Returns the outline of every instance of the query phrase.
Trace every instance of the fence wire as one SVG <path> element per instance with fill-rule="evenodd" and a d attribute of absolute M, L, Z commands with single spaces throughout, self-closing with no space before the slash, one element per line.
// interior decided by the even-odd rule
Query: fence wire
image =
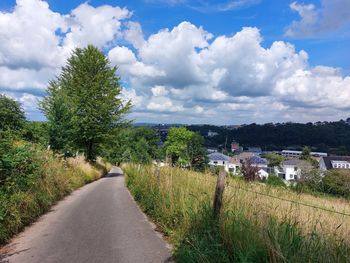
<path fill-rule="evenodd" d="M 345 216 L 349 216 L 350 218 L 350 214 L 333 210 L 322 207 L 317 206 L 292 200 L 276 196 L 268 194 L 269 193 L 263 193 L 252 190 L 245 188 L 241 187 L 237 187 L 227 184 L 225 185 L 231 188 L 253 193 L 259 195 L 265 196 L 283 201 L 288 202 L 299 205 L 312 208 L 321 210 L 326 211 L 332 213 L 339 214 Z"/>

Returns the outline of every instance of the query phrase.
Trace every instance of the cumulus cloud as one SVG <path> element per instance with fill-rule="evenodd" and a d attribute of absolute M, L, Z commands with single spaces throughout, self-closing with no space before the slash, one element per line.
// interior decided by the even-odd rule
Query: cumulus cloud
<path fill-rule="evenodd" d="M 345 117 L 350 107 L 350 76 L 343 76 L 341 69 L 321 65 L 310 67 L 308 54 L 302 50 L 297 50 L 290 42 L 276 41 L 269 46 L 263 46 L 263 37 L 257 27 L 246 27 L 232 35 L 215 36 L 201 27 L 185 21 L 172 28 L 162 29 L 145 37 L 141 25 L 132 19 L 132 12 L 127 9 L 108 5 L 94 7 L 85 2 L 67 14 L 60 14 L 51 10 L 47 2 L 36 0 L 18 0 L 15 8 L 9 12 L 0 12 L 0 60 L 0 90 L 22 102 L 26 111 L 36 117 L 39 111 L 34 109 L 36 102 L 43 94 L 48 81 L 56 75 L 73 48 L 91 43 L 96 45 L 104 50 L 112 65 L 117 67 L 123 83 L 122 97 L 125 101 L 131 99 L 134 105 L 132 117 L 139 121 L 174 122 L 207 122 L 216 123 L 282 121 L 305 121 Z M 323 0 L 321 9 L 311 5 L 294 3 L 290 6 L 302 16 L 302 20 L 290 25 L 290 32 L 301 32 L 301 27 L 305 34 L 312 34 L 323 20 L 332 21 L 332 28 L 341 27 L 348 11 L 341 13 L 342 20 L 332 20 L 329 10 L 339 5 Z"/>
<path fill-rule="evenodd" d="M 350 1 L 346 0 L 321 0 L 321 7 L 317 8 L 314 4 L 307 4 L 295 2 L 291 3 L 290 6 L 291 10 L 297 12 L 301 18 L 300 20 L 294 21 L 288 26 L 286 30 L 285 35 L 291 37 L 313 37 L 323 33 L 332 32 L 337 30 L 345 26 L 350 26 Z"/>

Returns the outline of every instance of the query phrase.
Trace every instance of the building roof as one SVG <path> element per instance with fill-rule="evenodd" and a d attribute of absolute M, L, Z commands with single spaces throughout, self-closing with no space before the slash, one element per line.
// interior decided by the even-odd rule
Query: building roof
<path fill-rule="evenodd" d="M 312 164 L 309 162 L 305 160 L 295 159 L 288 159 L 290 160 L 285 160 L 283 163 L 283 165 L 296 166 L 300 168 L 301 167 L 312 167 Z"/>
<path fill-rule="evenodd" d="M 255 155 L 252 156 L 247 160 L 251 163 L 249 164 L 263 165 L 267 165 L 267 163 L 268 163 L 266 159 L 260 157 Z"/>
<path fill-rule="evenodd" d="M 230 159 L 230 157 L 221 153 L 217 152 L 213 152 L 215 153 L 208 154 L 208 157 L 210 161 L 229 161 Z"/>
<path fill-rule="evenodd" d="M 328 171 L 328 169 L 332 169 L 333 168 L 332 163 L 332 161 L 343 161 L 350 162 L 350 156 L 329 156 L 327 157 L 322 157 L 323 160 L 327 169 Z"/>

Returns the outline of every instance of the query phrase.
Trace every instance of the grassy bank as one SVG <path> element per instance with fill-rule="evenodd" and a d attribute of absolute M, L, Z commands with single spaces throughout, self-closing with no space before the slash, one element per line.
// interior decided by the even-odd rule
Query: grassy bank
<path fill-rule="evenodd" d="M 321 198 L 309 195 L 292 192 L 287 189 L 246 182 L 235 179 L 228 179 L 224 195 L 224 207 L 219 222 L 213 220 L 211 208 L 216 178 L 210 175 L 172 168 L 162 168 L 159 180 L 154 174 L 154 168 L 150 166 L 129 165 L 124 165 L 124 170 L 127 176 L 127 185 L 136 200 L 144 210 L 160 227 L 174 246 L 174 254 L 178 262 L 348 262 L 350 258 L 350 217 L 343 214 L 350 214 L 350 206 L 347 200 L 332 198 Z M 313 206 L 325 209 L 318 209 Z"/>
<path fill-rule="evenodd" d="M 0 244 L 6 243 L 10 237 L 17 233 L 25 226 L 31 223 L 39 216 L 47 211 L 54 203 L 81 186 L 97 179 L 104 175 L 110 169 L 109 165 L 99 159 L 94 166 L 85 162 L 82 157 L 68 159 L 64 161 L 59 158 L 54 156 L 50 151 L 44 150 L 33 144 L 21 141 L 8 142 L 6 151 L 1 154 L 0 170 L 1 174 L 0 187 Z"/>

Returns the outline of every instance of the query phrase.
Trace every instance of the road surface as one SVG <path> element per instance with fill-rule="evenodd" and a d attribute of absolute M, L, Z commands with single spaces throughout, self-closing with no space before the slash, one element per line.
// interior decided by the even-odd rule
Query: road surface
<path fill-rule="evenodd" d="M 121 169 L 114 167 L 106 177 L 85 186 L 76 191 L 53 207 L 50 212 L 43 216 L 34 224 L 12 240 L 10 244 L 3 248 L 0 252 L 0 262 L 21 263 L 71 262 L 78 263 L 96 262 L 101 263 L 118 262 L 122 263 L 127 262 L 133 263 L 142 262 L 172 262 L 168 245 L 154 229 L 154 227 L 140 210 L 132 198 L 124 184 L 124 179 Z"/>

